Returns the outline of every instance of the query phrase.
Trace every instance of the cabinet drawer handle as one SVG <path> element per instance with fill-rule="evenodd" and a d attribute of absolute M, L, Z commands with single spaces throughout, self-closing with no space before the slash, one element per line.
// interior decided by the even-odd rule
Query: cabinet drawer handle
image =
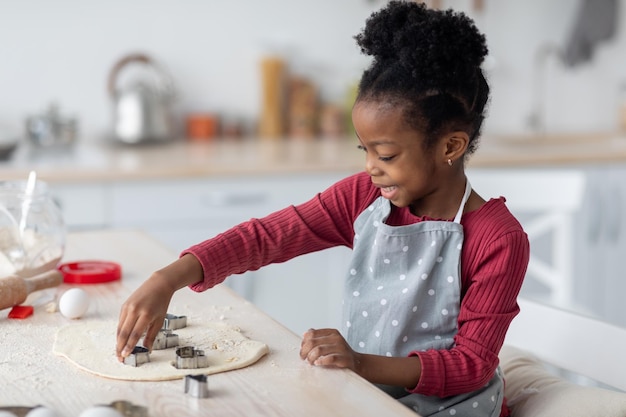
<path fill-rule="evenodd" d="M 267 202 L 269 198 L 268 194 L 265 192 L 249 192 L 229 193 L 215 192 L 201 197 L 201 202 L 203 206 L 214 207 L 250 206 L 255 205 L 263 204 Z"/>

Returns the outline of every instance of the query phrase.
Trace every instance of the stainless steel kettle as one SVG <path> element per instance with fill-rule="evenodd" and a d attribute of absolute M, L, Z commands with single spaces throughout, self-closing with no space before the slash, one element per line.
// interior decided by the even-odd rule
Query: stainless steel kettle
<path fill-rule="evenodd" d="M 172 111 L 172 105 L 174 97 L 173 83 L 168 74 L 149 57 L 143 54 L 130 54 L 120 59 L 111 69 L 108 80 L 108 90 L 113 102 L 113 137 L 121 142 L 133 144 L 144 142 L 152 142 L 167 141 L 174 138 L 174 131 Z M 118 78 L 123 69 L 127 68 L 131 64 L 139 64 L 145 67 L 142 77 L 134 80 L 131 84 L 123 87 L 118 86 Z M 147 75 L 152 75 L 152 80 L 148 79 Z"/>

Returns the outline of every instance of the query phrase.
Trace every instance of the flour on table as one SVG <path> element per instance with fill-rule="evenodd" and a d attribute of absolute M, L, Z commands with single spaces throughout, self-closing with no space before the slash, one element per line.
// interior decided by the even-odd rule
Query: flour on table
<path fill-rule="evenodd" d="M 64 326 L 57 331 L 53 349 L 54 353 L 65 357 L 80 368 L 96 375 L 114 379 L 142 381 L 160 381 L 178 379 L 190 374 L 213 374 L 246 367 L 256 362 L 269 351 L 266 344 L 248 339 L 235 327 L 220 322 L 188 323 L 186 327 L 174 331 L 179 337 L 179 346 L 192 346 L 198 350 L 203 350 L 209 364 L 207 368 L 187 369 L 178 369 L 173 364 L 176 360 L 176 347 L 160 350 L 153 350 L 150 354 L 150 362 L 142 364 L 136 367 L 119 362 L 115 354 L 115 346 L 117 321 L 87 320 L 81 321 Z"/>

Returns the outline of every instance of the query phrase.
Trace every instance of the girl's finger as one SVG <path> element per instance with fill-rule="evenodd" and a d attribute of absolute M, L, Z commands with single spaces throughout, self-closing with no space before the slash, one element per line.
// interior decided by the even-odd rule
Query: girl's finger
<path fill-rule="evenodd" d="M 119 360 L 122 361 L 126 357 L 131 354 L 137 343 L 144 334 L 145 330 L 149 327 L 150 319 L 145 316 L 140 316 L 135 320 L 131 317 L 127 317 L 122 325 L 121 325 L 117 339 L 116 352 Z"/>
<path fill-rule="evenodd" d="M 150 350 L 152 350 L 152 346 L 156 337 L 158 333 L 163 327 L 163 321 L 154 320 L 150 325 L 147 330 L 143 339 L 143 345 Z"/>

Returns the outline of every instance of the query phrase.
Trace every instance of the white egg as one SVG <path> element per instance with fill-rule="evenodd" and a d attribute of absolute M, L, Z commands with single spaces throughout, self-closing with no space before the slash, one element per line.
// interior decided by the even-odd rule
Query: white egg
<path fill-rule="evenodd" d="M 89 306 L 89 296 L 85 291 L 79 288 L 73 288 L 66 291 L 59 300 L 59 310 L 63 316 L 72 319 L 80 318 L 87 310 Z"/>
<path fill-rule="evenodd" d="M 0 417 L 17 417 L 17 415 L 13 413 L 8 411 L 0 410 Z"/>
<path fill-rule="evenodd" d="M 54 410 L 44 407 L 36 407 L 28 412 L 25 417 L 59 417 L 59 413 L 58 415 Z"/>
<path fill-rule="evenodd" d="M 121 413 L 111 407 L 105 406 L 95 406 L 84 410 L 78 417 L 124 417 Z"/>

